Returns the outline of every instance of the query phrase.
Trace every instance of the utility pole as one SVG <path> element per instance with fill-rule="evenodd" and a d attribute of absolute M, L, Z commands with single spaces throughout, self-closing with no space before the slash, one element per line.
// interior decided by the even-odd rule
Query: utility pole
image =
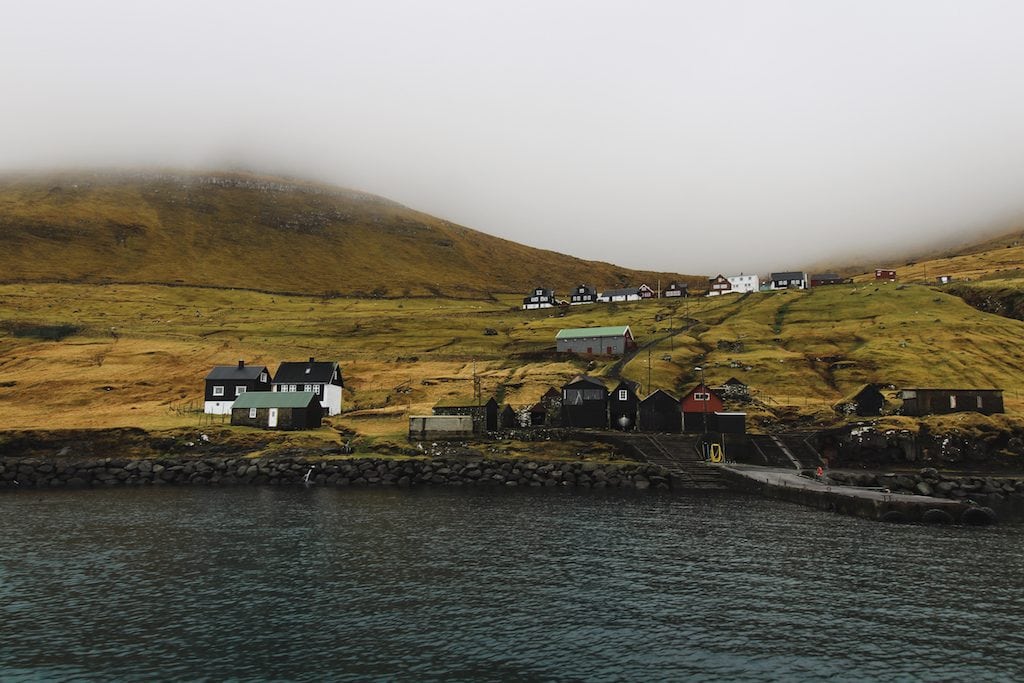
<path fill-rule="evenodd" d="M 652 348 L 648 347 L 648 378 L 647 393 L 650 393 L 651 389 L 651 349 Z"/>

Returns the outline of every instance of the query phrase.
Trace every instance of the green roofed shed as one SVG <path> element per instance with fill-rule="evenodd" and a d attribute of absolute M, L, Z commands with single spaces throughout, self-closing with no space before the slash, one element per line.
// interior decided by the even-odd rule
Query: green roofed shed
<path fill-rule="evenodd" d="M 272 429 L 313 429 L 321 426 L 324 410 L 317 395 L 313 392 L 244 392 L 233 402 L 231 413 L 231 424 Z"/>
<path fill-rule="evenodd" d="M 601 355 L 621 355 L 636 346 L 632 333 L 629 326 L 610 326 L 606 327 L 580 328 L 569 328 L 560 330 L 556 336 L 556 347 L 558 352 L 568 352 L 580 354 Z"/>

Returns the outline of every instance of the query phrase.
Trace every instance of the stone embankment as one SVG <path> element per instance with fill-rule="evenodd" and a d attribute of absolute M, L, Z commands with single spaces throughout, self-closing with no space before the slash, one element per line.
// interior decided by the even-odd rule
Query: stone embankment
<path fill-rule="evenodd" d="M 670 489 L 669 472 L 660 466 L 644 464 L 605 464 L 590 462 L 552 462 L 503 459 L 393 459 L 375 458 L 333 459 L 282 458 L 176 458 L 130 459 L 104 458 L 71 461 L 25 458 L 0 459 L 0 489 L 109 487 L 123 485 L 256 485 L 395 486 L 451 485 L 602 488 L 638 489 Z"/>
<path fill-rule="evenodd" d="M 834 485 L 879 488 L 895 493 L 913 494 L 955 500 L 969 500 L 988 505 L 997 504 L 1011 498 L 1024 499 L 1024 479 L 1020 478 L 968 475 L 948 473 L 942 473 L 933 468 L 925 468 L 916 473 L 883 473 L 829 472 L 828 482 Z"/>

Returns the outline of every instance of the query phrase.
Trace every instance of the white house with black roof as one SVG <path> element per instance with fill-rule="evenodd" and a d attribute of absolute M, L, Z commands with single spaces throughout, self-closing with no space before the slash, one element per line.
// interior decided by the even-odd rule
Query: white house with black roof
<path fill-rule="evenodd" d="M 272 380 L 272 392 L 312 392 L 317 396 L 326 415 L 337 415 L 342 411 L 343 391 L 343 380 L 338 362 L 326 361 L 317 361 L 311 356 L 307 362 L 282 362 Z"/>
<path fill-rule="evenodd" d="M 243 393 L 251 391 L 270 391 L 270 374 L 266 366 L 246 366 L 244 360 L 239 360 L 236 366 L 216 366 L 205 378 L 204 414 L 230 414 L 235 399 Z"/>
<path fill-rule="evenodd" d="M 770 274 L 769 278 L 770 290 L 793 289 L 805 289 L 808 285 L 807 273 L 791 271 L 789 272 L 774 272 Z"/>

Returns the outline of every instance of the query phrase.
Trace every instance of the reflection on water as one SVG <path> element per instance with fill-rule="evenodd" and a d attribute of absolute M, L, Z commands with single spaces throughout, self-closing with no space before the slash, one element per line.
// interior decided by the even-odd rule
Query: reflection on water
<path fill-rule="evenodd" d="M 727 496 L 628 495 L 616 492 L 467 490 L 177 489 L 7 493 L 0 498 L 0 680 L 68 679 L 519 680 L 839 679 L 1013 680 L 1023 678 L 1024 527 L 942 528 L 883 525 L 754 498 Z"/>

